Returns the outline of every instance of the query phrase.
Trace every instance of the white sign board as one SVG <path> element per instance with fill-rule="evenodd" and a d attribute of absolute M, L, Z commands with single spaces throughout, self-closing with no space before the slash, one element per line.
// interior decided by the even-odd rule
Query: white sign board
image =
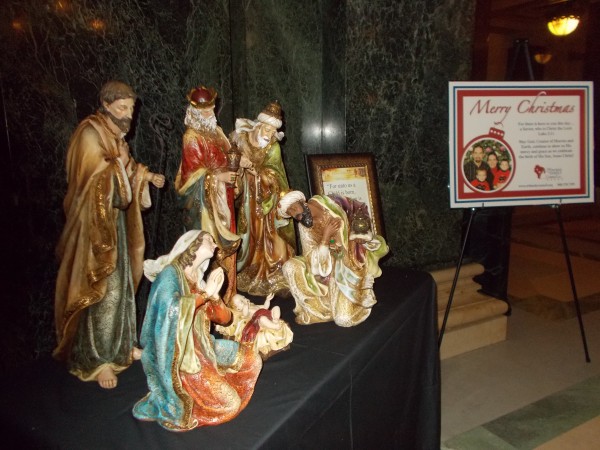
<path fill-rule="evenodd" d="M 593 86 L 591 82 L 450 82 L 449 87 L 449 120 L 450 204 L 453 208 L 594 202 L 593 157 Z"/>

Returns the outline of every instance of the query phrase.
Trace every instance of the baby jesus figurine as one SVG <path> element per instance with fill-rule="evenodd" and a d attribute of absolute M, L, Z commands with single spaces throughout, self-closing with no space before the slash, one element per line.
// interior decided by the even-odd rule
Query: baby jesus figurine
<path fill-rule="evenodd" d="M 273 292 L 265 298 L 265 302 L 261 305 L 257 305 L 253 303 L 247 298 L 240 294 L 236 294 L 233 296 L 229 306 L 233 316 L 232 321 L 228 326 L 216 325 L 215 329 L 224 336 L 240 341 L 247 324 L 252 321 L 257 322 L 260 326 L 256 339 L 254 341 L 255 350 L 259 352 L 263 360 L 280 351 L 286 350 L 293 339 L 293 333 L 287 323 L 280 318 L 281 314 L 280 308 L 277 305 L 270 309 L 270 302 L 274 296 Z"/>

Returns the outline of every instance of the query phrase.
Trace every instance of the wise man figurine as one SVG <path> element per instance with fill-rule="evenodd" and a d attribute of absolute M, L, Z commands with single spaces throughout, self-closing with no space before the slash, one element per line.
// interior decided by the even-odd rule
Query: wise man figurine
<path fill-rule="evenodd" d="M 373 288 L 375 278 L 381 275 L 379 260 L 389 252 L 385 239 L 373 232 L 365 204 L 354 199 L 337 195 L 315 195 L 307 201 L 303 193 L 299 191 L 289 191 L 279 202 L 278 208 L 280 216 L 293 218 L 298 221 L 302 255 L 294 257 L 285 263 L 282 271 L 288 283 L 296 304 L 294 311 L 297 323 L 304 325 L 332 321 L 343 327 L 355 326 L 368 318 L 377 300 Z"/>
<path fill-rule="evenodd" d="M 182 158 L 175 182 L 175 188 L 179 197 L 183 211 L 183 223 L 186 230 L 196 229 L 209 232 L 214 238 L 218 247 L 216 258 L 219 265 L 224 269 L 227 279 L 227 287 L 223 299 L 227 304 L 236 291 L 236 254 L 240 241 L 236 231 L 234 208 L 234 201 L 237 179 L 236 156 L 232 157 L 231 146 L 222 129 L 218 126 L 214 111 L 217 94 L 216 90 L 201 85 L 191 90 L 188 95 L 188 105 L 184 121 L 186 130 L 183 136 Z"/>
<path fill-rule="evenodd" d="M 240 164 L 243 171 L 240 184 L 241 200 L 238 215 L 238 232 L 242 240 L 241 248 L 238 254 L 237 267 L 238 274 L 237 281 L 238 290 L 258 296 L 265 296 L 271 293 L 285 295 L 289 292 L 281 271 L 282 264 L 295 255 L 295 235 L 293 221 L 277 217 L 277 204 L 282 192 L 289 190 L 289 186 L 279 143 L 285 134 L 277 130 L 283 126 L 281 105 L 276 101 L 272 101 L 263 109 L 255 121 L 241 118 L 236 120 L 235 131 L 230 134 L 231 142 L 237 146 L 242 154 Z"/>

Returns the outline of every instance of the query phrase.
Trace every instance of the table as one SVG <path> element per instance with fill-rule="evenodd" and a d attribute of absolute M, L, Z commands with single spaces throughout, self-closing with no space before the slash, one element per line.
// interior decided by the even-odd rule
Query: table
<path fill-rule="evenodd" d="M 293 299 L 275 299 L 282 309 L 282 316 L 292 327 L 294 340 L 289 350 L 275 355 L 266 361 L 248 407 L 233 421 L 213 427 L 204 427 L 181 433 L 169 432 L 153 422 L 140 422 L 131 415 L 132 405 L 147 393 L 146 380 L 139 360 L 119 376 L 118 386 L 112 390 L 103 390 L 95 383 L 84 383 L 66 372 L 65 367 L 48 356 L 0 377 L 0 392 L 3 400 L 0 420 L 5 441 L 17 443 L 19 448 L 112 449 L 124 448 L 137 449 L 195 448 L 199 449 L 310 448 L 379 448 L 440 449 L 440 384 L 435 283 L 427 272 L 385 267 L 382 277 L 375 280 L 375 289 L 378 301 L 367 321 L 355 327 L 342 328 L 330 323 L 301 326 L 293 322 Z"/>

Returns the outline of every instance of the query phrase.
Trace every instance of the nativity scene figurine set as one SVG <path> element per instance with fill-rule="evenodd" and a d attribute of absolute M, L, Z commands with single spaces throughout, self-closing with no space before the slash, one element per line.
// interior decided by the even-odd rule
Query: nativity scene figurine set
<path fill-rule="evenodd" d="M 150 207 L 149 184 L 162 189 L 166 179 L 133 159 L 124 138 L 131 125 L 136 96 L 130 85 L 114 80 L 101 87 L 99 110 L 82 121 L 71 138 L 67 153 L 67 193 L 63 204 L 67 221 L 56 250 L 60 261 L 55 298 L 55 319 L 58 344 L 53 355 L 66 363 L 68 370 L 83 381 L 97 381 L 103 389 L 117 386 L 117 374 L 140 358 L 150 392 L 133 406 L 133 414 L 137 419 L 156 421 L 167 430 L 184 431 L 206 425 L 216 425 L 233 419 L 249 402 L 265 359 L 288 348 L 294 336 L 289 324 L 282 320 L 279 306 L 270 307 L 273 297 L 294 297 L 296 322 L 304 325 L 332 321 L 344 328 L 366 321 L 375 302 L 374 281 L 382 273 L 378 262 L 389 250 L 383 238 L 373 233 L 366 205 L 354 199 L 333 195 L 316 195 L 307 200 L 303 192 L 290 190 L 281 154 L 282 109 L 278 102 L 270 102 L 254 120 L 238 119 L 229 138 L 218 124 L 214 111 L 217 94 L 214 89 L 200 86 L 189 91 L 181 158 L 174 185 L 183 215 L 184 232 L 167 255 L 143 261 L 144 239 L 141 211 Z M 139 341 L 136 334 L 135 293 L 143 273 L 152 283 Z M 240 293 L 265 298 L 259 306 Z M 302 252 L 296 250 L 295 220 Z"/>

